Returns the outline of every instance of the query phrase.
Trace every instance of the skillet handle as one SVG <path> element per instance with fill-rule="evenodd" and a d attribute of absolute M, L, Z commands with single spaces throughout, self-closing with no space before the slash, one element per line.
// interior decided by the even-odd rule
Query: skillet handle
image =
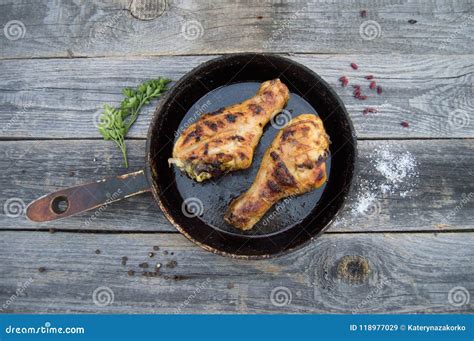
<path fill-rule="evenodd" d="M 30 203 L 26 210 L 26 216 L 31 220 L 37 222 L 45 222 L 72 216 L 82 212 L 86 211 L 141 193 L 150 191 L 151 189 L 143 170 L 115 177 L 111 177 L 91 183 L 68 188 L 51 193 L 40 198 Z"/>

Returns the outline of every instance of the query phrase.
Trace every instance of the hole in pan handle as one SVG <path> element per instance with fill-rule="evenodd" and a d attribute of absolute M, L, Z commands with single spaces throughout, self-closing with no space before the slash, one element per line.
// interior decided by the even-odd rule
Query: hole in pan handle
<path fill-rule="evenodd" d="M 26 210 L 26 216 L 31 220 L 37 222 L 45 222 L 72 216 L 110 203 L 116 201 L 151 190 L 150 186 L 143 170 L 132 173 L 108 178 L 91 183 L 81 185 L 57 191 L 44 196 L 30 203 Z"/>

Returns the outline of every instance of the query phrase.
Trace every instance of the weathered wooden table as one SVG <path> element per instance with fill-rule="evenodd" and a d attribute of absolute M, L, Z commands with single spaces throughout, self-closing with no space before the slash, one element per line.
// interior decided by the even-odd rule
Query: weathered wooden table
<path fill-rule="evenodd" d="M 174 313 L 338 313 L 473 312 L 474 274 L 474 214 L 473 90 L 474 14 L 472 1 L 369 1 L 365 5 L 358 1 L 309 3 L 276 1 L 186 1 L 164 0 L 152 2 L 59 0 L 28 2 L 1 0 L 0 5 L 0 131 L 0 309 L 4 312 Z M 260 261 L 238 261 L 205 252 L 171 228 L 148 194 L 106 206 L 92 224 L 85 224 L 91 213 L 52 223 L 36 224 L 25 219 L 24 206 L 39 196 L 55 190 L 125 172 L 120 153 L 112 143 L 103 141 L 94 126 L 103 103 L 118 104 L 122 87 L 132 87 L 149 78 L 164 76 L 176 80 L 200 63 L 221 54 L 244 51 L 281 53 L 308 66 L 332 84 L 345 103 L 356 128 L 359 142 L 360 176 L 344 213 L 323 236 L 301 250 L 279 258 Z M 154 105 L 146 107 L 127 139 L 131 171 L 143 168 L 145 136 Z M 345 74 L 352 84 L 360 84 L 369 97 L 365 102 L 354 98 L 351 87 L 342 88 L 338 79 Z M 142 276 L 141 262 L 153 267 L 162 263 L 162 277 Z M 371 74 L 384 91 L 379 95 L 369 88 L 364 76 Z M 378 113 L 362 114 L 366 107 L 376 108 Z M 360 65 L 357 71 L 350 67 L 351 61 Z"/>

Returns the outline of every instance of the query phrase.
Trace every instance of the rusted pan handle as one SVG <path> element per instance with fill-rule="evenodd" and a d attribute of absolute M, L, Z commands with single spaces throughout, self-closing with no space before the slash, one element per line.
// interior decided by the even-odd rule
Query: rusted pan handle
<path fill-rule="evenodd" d="M 144 192 L 150 191 L 150 187 L 143 170 L 137 172 L 131 173 L 125 175 L 108 178 L 91 183 L 77 186 L 57 191 L 44 196 L 34 201 L 28 205 L 26 212 L 28 219 L 37 222 L 41 222 L 50 221 L 71 216 L 86 211 L 99 207 L 99 206 L 123 199 Z"/>

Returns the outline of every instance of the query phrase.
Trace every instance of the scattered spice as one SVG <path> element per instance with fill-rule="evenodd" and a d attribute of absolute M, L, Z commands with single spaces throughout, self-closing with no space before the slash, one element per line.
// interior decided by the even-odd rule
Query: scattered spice
<path fill-rule="evenodd" d="M 375 89 L 376 85 L 376 82 L 375 81 L 371 81 L 369 87 L 371 89 Z"/>
<path fill-rule="evenodd" d="M 355 63 L 351 63 L 350 66 L 355 70 L 359 69 L 358 68 L 358 65 Z"/>
<path fill-rule="evenodd" d="M 367 75 L 366 77 L 365 75 L 365 79 L 370 80 L 371 80 L 375 77 L 372 75 Z"/>
<path fill-rule="evenodd" d="M 46 268 L 44 267 L 39 267 L 38 270 L 38 272 L 42 273 L 46 271 Z"/>
<path fill-rule="evenodd" d="M 234 284 L 231 282 L 230 281 L 227 285 L 227 288 L 230 289 L 234 288 Z"/>
<path fill-rule="evenodd" d="M 417 22 L 417 20 L 411 19 L 407 21 L 409 22 L 408 23 L 412 24 L 416 24 Z"/>
<path fill-rule="evenodd" d="M 403 121 L 400 123 L 402 127 L 407 128 L 409 127 L 409 123 L 407 121 Z"/>
<path fill-rule="evenodd" d="M 75 176 L 75 172 L 74 171 L 70 171 L 69 174 L 70 177 L 74 177 Z"/>
<path fill-rule="evenodd" d="M 377 92 L 378 94 L 382 94 L 382 87 L 381 86 L 377 86 Z"/>
<path fill-rule="evenodd" d="M 177 266 L 177 262 L 174 260 L 171 261 L 166 264 L 167 269 L 168 268 L 175 268 Z"/>
<path fill-rule="evenodd" d="M 361 10 L 360 12 L 360 16 L 363 18 L 367 17 L 367 10 Z"/>
<path fill-rule="evenodd" d="M 157 263 L 155 267 L 156 269 L 160 269 L 162 265 L 161 263 Z"/>
<path fill-rule="evenodd" d="M 168 251 L 165 250 L 163 253 L 164 255 L 168 255 Z"/>
<path fill-rule="evenodd" d="M 140 266 L 138 267 L 143 268 L 148 268 L 149 266 L 149 264 L 145 262 L 138 265 Z"/>
<path fill-rule="evenodd" d="M 123 256 L 121 260 L 121 264 L 125 266 L 128 260 L 128 257 L 127 256 Z"/>
<path fill-rule="evenodd" d="M 155 253 L 151 252 L 149 252 L 148 255 L 150 258 L 154 257 Z"/>
<path fill-rule="evenodd" d="M 128 276 L 134 276 L 135 275 L 135 271 L 134 270 L 130 270 L 127 272 Z"/>
<path fill-rule="evenodd" d="M 340 81 L 342 86 L 345 87 L 347 86 L 349 82 L 347 77 L 345 76 L 343 76 L 339 78 L 339 82 Z"/>
<path fill-rule="evenodd" d="M 263 19 L 263 16 L 257 16 L 257 19 Z"/>
<path fill-rule="evenodd" d="M 96 254 L 100 254 L 101 252 L 102 251 L 98 249 L 96 250 L 95 251 Z"/>
<path fill-rule="evenodd" d="M 156 251 L 158 251 L 159 250 L 159 246 L 153 246 L 153 250 Z"/>

